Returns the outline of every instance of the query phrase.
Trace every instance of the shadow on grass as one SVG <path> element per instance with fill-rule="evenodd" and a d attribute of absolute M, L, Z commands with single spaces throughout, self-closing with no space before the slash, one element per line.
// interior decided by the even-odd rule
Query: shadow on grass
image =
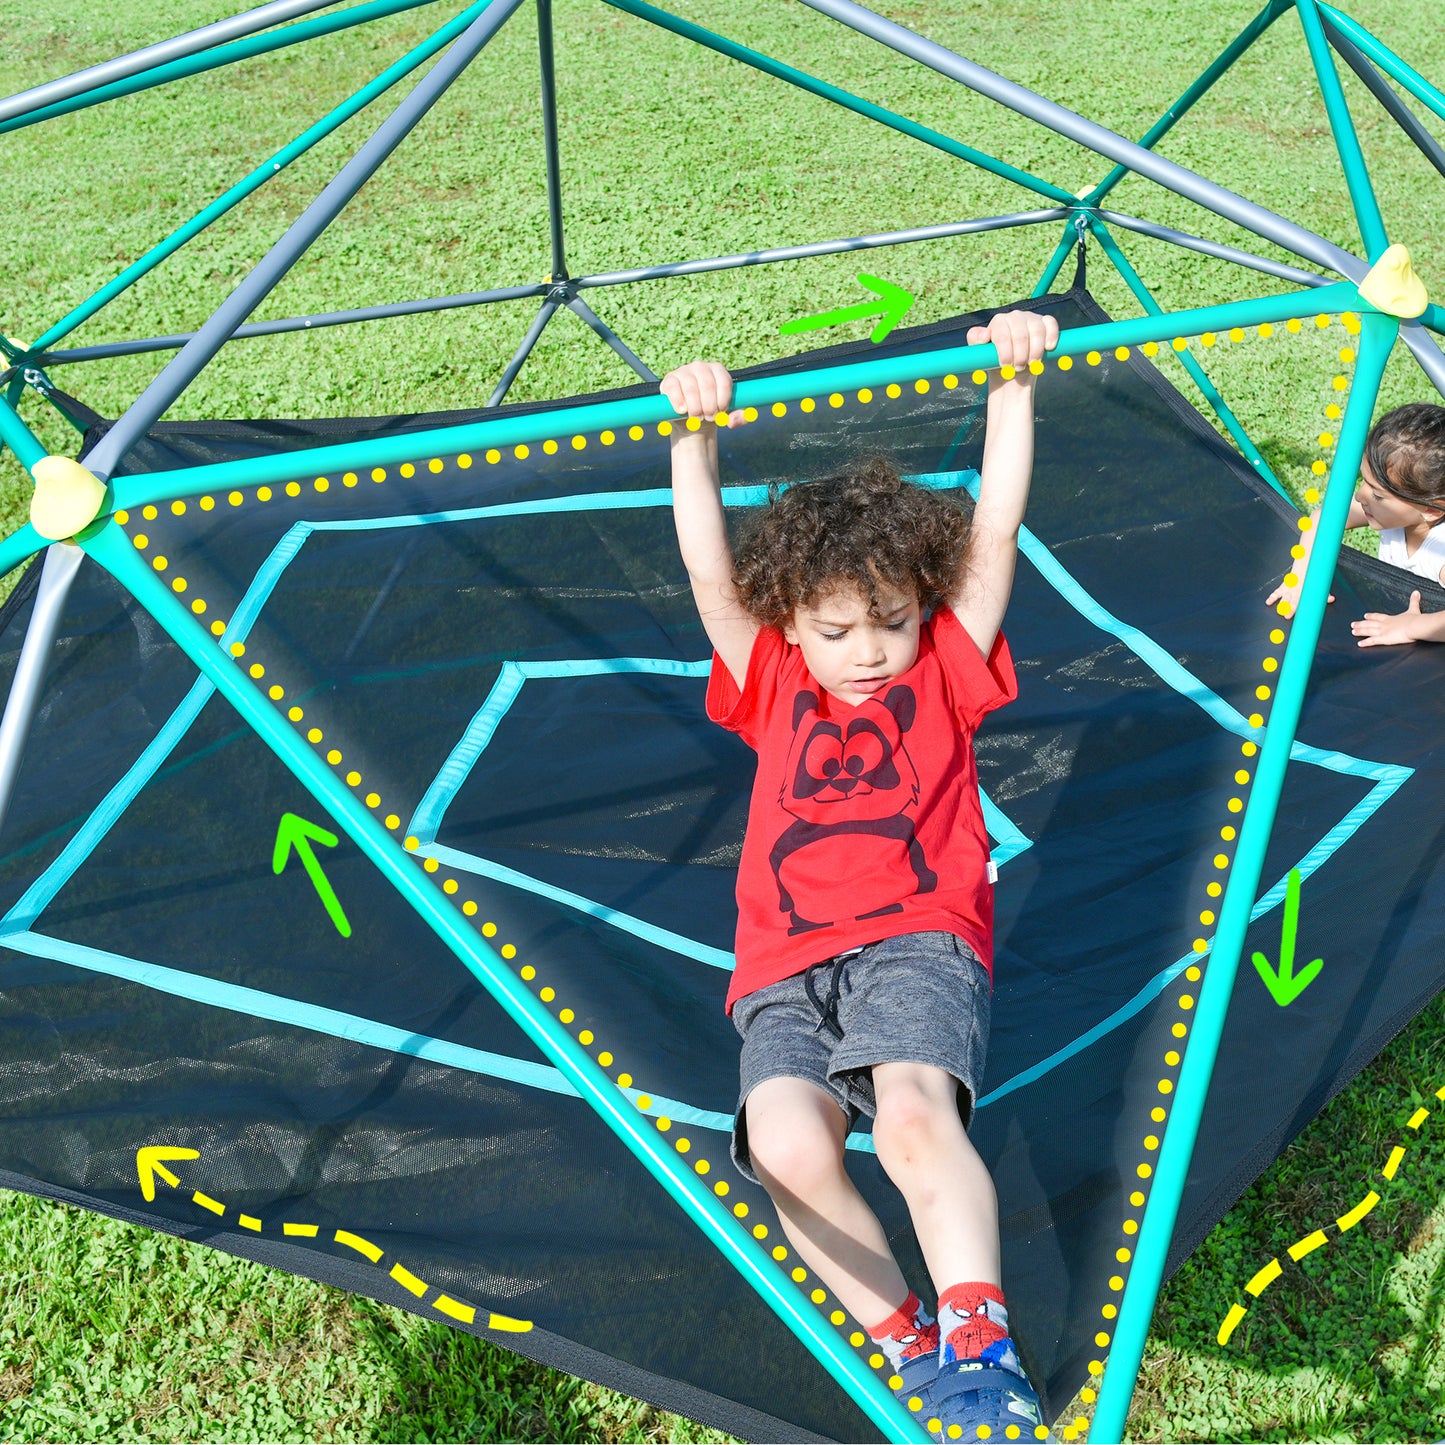
<path fill-rule="evenodd" d="M 377 1442 L 525 1441 L 534 1442 L 726 1442 L 732 1438 L 622 1394 L 554 1370 L 458 1330 L 358 1300 L 359 1330 L 373 1355 L 392 1371 L 393 1413 L 371 1438 Z"/>

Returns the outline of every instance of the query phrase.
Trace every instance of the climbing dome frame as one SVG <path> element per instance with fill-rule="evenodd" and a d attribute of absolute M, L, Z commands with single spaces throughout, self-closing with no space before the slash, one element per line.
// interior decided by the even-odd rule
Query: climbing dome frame
<path fill-rule="evenodd" d="M 144 509 L 279 485 L 307 466 L 319 475 L 408 465 L 419 449 L 415 436 L 381 436 L 360 443 L 126 476 L 121 464 L 224 347 L 246 338 L 506 302 L 531 301 L 536 313 L 487 401 L 497 415 L 427 434 L 429 451 L 478 457 L 670 425 L 671 409 L 660 396 L 540 412 L 501 406 L 546 326 L 569 308 L 645 382 L 658 378 L 586 298 L 657 280 L 984 232 L 1042 233 L 1052 243 L 1033 296 L 1045 296 L 1070 258 L 1092 247 L 1124 280 L 1144 315 L 1065 331 L 1047 367 L 1087 366 L 1102 354 L 1172 348 L 1257 475 L 1284 490 L 1186 341 L 1341 316 L 1358 339 L 1358 357 L 1337 435 L 1332 437 L 1313 561 L 1291 624 L 1228 874 L 1197 1005 L 1116 1321 L 1099 1346 L 1104 1375 L 1091 1435 L 1097 1442 L 1120 1440 L 1249 924 L 1365 440 L 1388 357 L 1403 347 L 1435 390 L 1445 394 L 1445 310 L 1431 301 L 1403 246 L 1387 232 L 1338 70 L 1342 61 L 1442 177 L 1445 152 L 1400 93 L 1445 123 L 1445 95 L 1349 15 L 1322 0 L 1271 0 L 1137 142 L 1117 134 L 850 0 L 800 0 L 814 11 L 1075 142 L 1100 158 L 1102 177 L 1079 192 L 829 84 L 642 0 L 598 0 L 1017 185 L 1035 208 L 907 230 L 590 274 L 569 273 L 556 111 L 551 0 L 476 0 L 27 345 L 1 335 L 0 436 L 36 481 L 30 521 L 0 543 L 0 571 L 46 552 L 36 609 L 0 730 L 0 812 L 8 806 L 69 584 L 85 558 L 112 573 L 505 1010 L 684 1212 L 891 1440 L 928 1438 L 863 1359 L 790 1282 L 555 1014 L 410 856 L 408 846 L 330 766 L 242 664 L 241 621 L 208 625 L 166 580 L 121 525 Z M 538 282 L 255 323 L 247 319 L 515 14 L 530 2 L 538 23 L 551 274 Z M 1361 241 L 1352 252 L 1158 154 L 1155 148 L 1272 25 L 1295 23 L 1326 110 Z M 200 329 L 190 333 L 74 347 L 71 333 L 314 146 L 428 62 L 433 63 Z M 316 0 L 280 0 L 0 101 L 0 131 L 9 131 L 437 1 L 377 0 L 340 9 Z M 58 368 L 149 352 L 175 354 L 80 461 L 50 456 L 19 412 L 26 391 L 66 409 L 51 376 Z M 827 395 L 911 385 L 922 376 L 973 375 L 997 360 L 988 345 L 857 361 L 743 382 L 737 404 L 762 409 Z M 1242 300 L 1164 312 L 1118 243 L 1130 231 L 1234 267 Z M 1111 195 L 1128 175 L 1142 177 L 1290 254 L 1287 262 L 1111 208 Z"/>

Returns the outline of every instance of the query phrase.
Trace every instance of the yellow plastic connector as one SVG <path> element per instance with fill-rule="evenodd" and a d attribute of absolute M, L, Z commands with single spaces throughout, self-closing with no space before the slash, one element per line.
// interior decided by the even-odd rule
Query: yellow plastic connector
<path fill-rule="evenodd" d="M 32 467 L 35 486 L 30 509 L 30 522 L 38 534 L 51 542 L 74 537 L 97 518 L 105 507 L 106 484 L 74 459 L 47 454 Z"/>
<path fill-rule="evenodd" d="M 1358 287 L 1361 298 L 1383 313 L 1406 319 L 1417 317 L 1424 312 L 1429 303 L 1426 287 L 1414 271 L 1408 248 L 1398 243 L 1387 248 Z"/>

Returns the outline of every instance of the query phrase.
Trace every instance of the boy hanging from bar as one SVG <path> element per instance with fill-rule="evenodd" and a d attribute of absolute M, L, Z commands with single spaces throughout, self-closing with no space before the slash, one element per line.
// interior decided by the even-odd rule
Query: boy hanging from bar
<path fill-rule="evenodd" d="M 707 713 L 756 749 L 758 762 L 738 878 L 737 966 L 726 1003 L 744 1042 L 732 1154 L 740 1170 L 766 1187 L 795 1251 L 871 1334 L 899 1397 L 945 1438 L 1047 1438 L 1038 1403 L 1008 1331 L 993 1181 L 967 1135 L 983 1069 L 991 997 L 992 888 L 971 738 L 984 716 L 1017 695 L 1002 625 L 1032 471 L 1035 373 L 1059 335 L 1054 318 L 1014 311 L 969 331 L 968 343 L 992 342 L 1001 367 L 991 375 L 979 498 L 971 520 L 952 497 L 905 483 L 878 458 L 780 491 L 734 557 L 721 504 L 716 426 L 737 424 L 730 374 L 718 363 L 697 362 L 668 374 L 660 388 L 688 423 L 672 432 L 675 525 L 698 611 L 714 650 Z M 845 1170 L 845 1139 L 866 1113 L 881 1166 L 903 1194 L 939 1301 L 936 1323 L 902 1275 L 881 1225 Z"/>

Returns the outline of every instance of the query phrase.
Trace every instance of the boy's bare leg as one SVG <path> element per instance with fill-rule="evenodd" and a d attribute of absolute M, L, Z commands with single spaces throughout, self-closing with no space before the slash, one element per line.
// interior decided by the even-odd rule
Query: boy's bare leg
<path fill-rule="evenodd" d="M 915 1063 L 887 1063 L 874 1066 L 873 1077 L 878 1109 L 873 1137 L 880 1163 L 904 1196 L 932 1280 L 940 1291 L 963 1280 L 1002 1284 L 996 1195 L 990 1174 L 968 1138 L 957 1109 L 957 1081 L 943 1069 Z"/>
<path fill-rule="evenodd" d="M 865 1323 L 887 1319 L 910 1294 L 879 1222 L 844 1170 L 846 1117 L 833 1097 L 809 1082 L 795 1078 L 773 1078 L 757 1086 L 746 1099 L 747 1145 L 756 1174 L 770 1195 L 790 1243 L 854 1318 Z"/>

